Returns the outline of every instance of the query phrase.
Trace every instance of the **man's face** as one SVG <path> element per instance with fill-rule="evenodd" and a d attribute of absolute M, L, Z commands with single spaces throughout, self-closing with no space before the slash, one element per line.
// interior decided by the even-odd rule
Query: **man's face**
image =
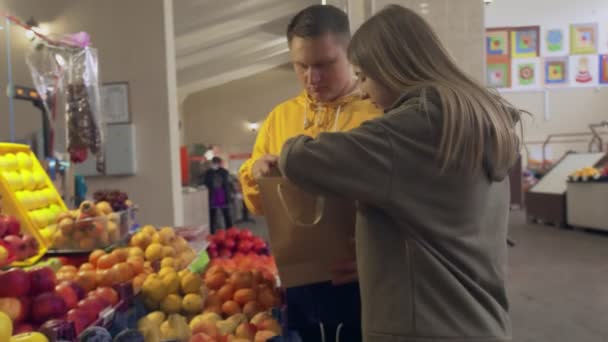
<path fill-rule="evenodd" d="M 324 102 L 332 101 L 340 97 L 345 95 L 353 81 L 349 63 L 346 54 L 346 42 L 333 34 L 329 33 L 319 37 L 313 38 L 303 38 L 295 36 L 292 40 L 290 46 L 291 60 L 293 64 L 298 80 L 307 91 L 310 96 L 317 101 Z"/>

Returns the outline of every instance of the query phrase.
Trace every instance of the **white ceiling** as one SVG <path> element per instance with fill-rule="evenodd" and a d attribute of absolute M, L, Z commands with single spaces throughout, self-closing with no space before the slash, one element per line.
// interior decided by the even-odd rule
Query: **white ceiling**
<path fill-rule="evenodd" d="M 184 98 L 192 93 L 264 71 L 288 63 L 288 49 L 285 36 L 286 27 L 292 16 L 305 7 L 322 2 L 318 0 L 174 0 L 174 14 L 177 78 L 180 98 Z"/>

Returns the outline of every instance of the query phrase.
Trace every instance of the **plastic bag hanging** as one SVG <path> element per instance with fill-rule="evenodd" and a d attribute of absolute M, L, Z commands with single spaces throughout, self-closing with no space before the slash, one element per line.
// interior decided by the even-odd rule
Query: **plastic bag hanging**
<path fill-rule="evenodd" d="M 86 32 L 72 35 L 66 35 L 57 40 L 49 40 L 34 46 L 27 57 L 27 62 L 31 72 L 34 83 L 54 124 L 59 104 L 65 104 L 67 150 L 70 155 L 70 159 L 75 163 L 82 163 L 88 158 L 88 151 L 95 155 L 97 161 L 96 165 L 99 172 L 103 173 L 105 168 L 103 148 L 104 132 L 104 127 L 101 110 L 98 61 L 97 50 L 89 46 L 89 40 Z"/>

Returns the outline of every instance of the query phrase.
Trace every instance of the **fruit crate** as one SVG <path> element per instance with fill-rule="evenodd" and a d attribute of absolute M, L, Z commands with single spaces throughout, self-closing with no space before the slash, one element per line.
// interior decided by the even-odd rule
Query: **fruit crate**
<path fill-rule="evenodd" d="M 55 229 L 53 223 L 60 212 L 67 211 L 67 208 L 46 172 L 36 157 L 27 145 L 8 143 L 0 143 L 0 194 L 2 201 L 2 210 L 6 213 L 16 217 L 20 222 L 22 231 L 31 235 L 37 240 L 40 246 L 38 254 L 23 261 L 15 261 L 12 266 L 28 266 L 40 259 L 46 252 Z"/>
<path fill-rule="evenodd" d="M 130 229 L 133 225 L 136 208 L 130 208 L 126 210 L 84 219 L 80 220 L 63 222 L 61 219 L 57 225 L 56 232 L 52 241 L 48 248 L 48 254 L 59 254 L 88 253 L 96 249 L 108 249 L 122 242 L 128 234 Z"/>

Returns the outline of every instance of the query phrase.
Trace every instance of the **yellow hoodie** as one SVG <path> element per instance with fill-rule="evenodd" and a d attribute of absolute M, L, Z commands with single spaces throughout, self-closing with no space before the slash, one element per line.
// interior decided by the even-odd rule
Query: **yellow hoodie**
<path fill-rule="evenodd" d="M 363 100 L 357 95 L 349 95 L 330 103 L 318 103 L 312 100 L 305 91 L 296 97 L 280 104 L 270 113 L 260 129 L 252 153 L 252 157 L 241 166 L 239 176 L 246 205 L 253 214 L 262 215 L 263 211 L 258 186 L 252 174 L 252 167 L 255 161 L 266 154 L 279 155 L 283 145 L 287 140 L 298 135 L 305 134 L 316 138 L 321 132 L 336 131 L 347 131 L 357 127 L 366 121 L 379 116 L 383 113 L 368 100 Z"/>

